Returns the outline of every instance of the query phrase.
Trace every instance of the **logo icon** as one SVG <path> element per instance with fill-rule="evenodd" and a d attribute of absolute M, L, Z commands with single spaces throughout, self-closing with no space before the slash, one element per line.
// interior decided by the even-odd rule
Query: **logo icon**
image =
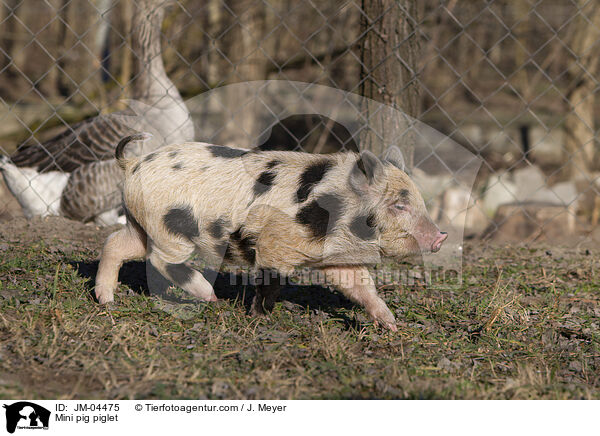
<path fill-rule="evenodd" d="M 17 428 L 22 429 L 48 429 L 51 412 L 43 407 L 31 402 L 22 401 L 7 405 L 2 405 L 6 410 L 6 428 L 9 433 L 14 433 Z"/>

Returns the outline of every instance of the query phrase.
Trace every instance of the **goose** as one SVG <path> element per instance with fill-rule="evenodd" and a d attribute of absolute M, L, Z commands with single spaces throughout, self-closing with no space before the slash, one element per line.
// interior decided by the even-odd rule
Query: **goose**
<path fill-rule="evenodd" d="M 33 141 L 22 144 L 10 158 L 4 156 L 0 158 L 0 170 L 8 188 L 20 204 L 26 217 L 57 215 L 84 222 L 93 221 L 100 226 L 124 223 L 125 219 L 120 209 L 122 173 L 114 158 L 114 150 L 119 140 L 138 131 L 150 131 L 153 135 L 152 140 L 141 143 L 134 153 L 145 154 L 165 144 L 194 140 L 194 126 L 188 110 L 177 89 L 166 74 L 162 58 L 160 42 L 160 29 L 164 16 L 165 0 L 128 0 L 134 1 L 135 7 L 132 17 L 132 34 L 131 47 L 135 56 L 136 74 L 133 80 L 131 98 L 128 102 L 129 111 L 97 116 L 72 125 L 63 132 L 41 144 Z"/>

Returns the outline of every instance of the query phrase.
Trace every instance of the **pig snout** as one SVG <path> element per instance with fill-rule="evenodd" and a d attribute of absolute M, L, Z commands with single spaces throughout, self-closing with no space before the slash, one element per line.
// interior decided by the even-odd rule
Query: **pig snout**
<path fill-rule="evenodd" d="M 433 243 L 431 247 L 431 251 L 435 253 L 436 252 L 437 252 L 441 249 L 442 243 L 446 240 L 448 236 L 447 232 L 442 232 L 438 231 L 438 234 Z"/>
<path fill-rule="evenodd" d="M 441 232 L 435 224 L 431 220 L 429 217 L 421 217 L 415 230 L 414 231 L 413 236 L 418 243 L 421 253 L 432 252 L 434 253 L 440 250 L 443 243 L 447 238 L 448 236 L 447 232 Z"/>

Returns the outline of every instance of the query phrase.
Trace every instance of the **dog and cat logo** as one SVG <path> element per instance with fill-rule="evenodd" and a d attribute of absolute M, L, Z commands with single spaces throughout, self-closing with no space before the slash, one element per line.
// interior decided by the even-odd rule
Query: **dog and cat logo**
<path fill-rule="evenodd" d="M 6 416 L 6 428 L 9 433 L 14 433 L 16 429 L 41 429 L 48 430 L 51 412 L 43 407 L 31 402 L 22 401 L 8 405 L 4 405 Z"/>

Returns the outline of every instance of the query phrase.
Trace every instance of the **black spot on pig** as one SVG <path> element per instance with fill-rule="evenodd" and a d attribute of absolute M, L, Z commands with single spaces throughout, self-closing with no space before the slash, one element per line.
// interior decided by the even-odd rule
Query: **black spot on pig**
<path fill-rule="evenodd" d="M 272 169 L 273 168 L 281 163 L 281 161 L 277 160 L 272 160 L 266 164 L 266 168 L 268 169 Z"/>
<path fill-rule="evenodd" d="M 233 252 L 231 248 L 231 246 L 228 241 L 223 241 L 215 245 L 215 249 L 217 256 L 222 257 L 224 260 L 231 261 L 233 260 Z"/>
<path fill-rule="evenodd" d="M 352 170 L 352 175 L 356 177 L 357 176 L 361 175 L 365 176 L 368 182 L 371 183 L 381 170 L 381 164 L 375 155 L 369 152 L 363 152 L 359 157 L 355 163 Z"/>
<path fill-rule="evenodd" d="M 376 226 L 375 217 L 373 213 L 366 215 L 359 215 L 354 218 L 351 222 L 349 227 L 351 232 L 356 236 L 363 240 L 371 240 L 375 238 L 376 234 Z"/>
<path fill-rule="evenodd" d="M 242 236 L 243 229 L 240 228 L 233 232 L 230 236 L 231 241 L 235 243 L 240 252 L 241 257 L 250 264 L 254 264 L 256 259 L 255 242 L 254 238 L 250 236 Z"/>
<path fill-rule="evenodd" d="M 207 147 L 211 153 L 214 157 L 231 158 L 235 158 L 240 157 L 247 153 L 247 150 L 236 149 L 228 147 L 216 145 L 211 145 Z"/>
<path fill-rule="evenodd" d="M 272 186 L 277 173 L 274 171 L 266 171 L 261 173 L 259 177 L 255 183 L 253 190 L 255 196 L 259 196 L 263 194 L 269 190 Z"/>
<path fill-rule="evenodd" d="M 172 234 L 185 237 L 191 240 L 193 238 L 199 236 L 199 224 L 193 214 L 192 208 L 190 206 L 174 207 L 168 211 L 163 218 L 164 223 L 168 231 Z"/>
<path fill-rule="evenodd" d="M 373 153 L 366 151 L 360 154 L 360 155 L 353 165 L 349 177 L 349 185 L 357 194 L 362 195 L 368 190 L 370 186 L 380 178 L 383 172 L 383 165 Z"/>
<path fill-rule="evenodd" d="M 135 174 L 139 169 L 141 165 L 142 164 L 138 162 L 134 167 L 132 171 L 132 174 Z"/>
<path fill-rule="evenodd" d="M 296 202 L 301 203 L 306 201 L 312 190 L 324 177 L 329 169 L 333 166 L 332 162 L 328 160 L 314 163 L 308 166 L 303 172 L 300 177 L 299 187 L 296 194 Z"/>
<path fill-rule="evenodd" d="M 156 153 L 149 153 L 144 159 L 145 162 L 149 162 L 153 161 L 156 157 Z"/>
<path fill-rule="evenodd" d="M 172 167 L 173 170 L 181 170 L 183 167 L 183 163 L 179 162 L 179 163 L 174 164 Z"/>
<path fill-rule="evenodd" d="M 210 223 L 207 229 L 209 233 L 212 237 L 216 239 L 220 239 L 224 236 L 225 232 L 226 223 L 224 219 L 222 218 L 218 218 L 218 219 Z"/>
<path fill-rule="evenodd" d="M 410 194 L 409 190 L 405 189 L 402 189 L 399 194 L 400 194 L 400 200 L 404 203 L 408 203 L 409 201 Z"/>
<path fill-rule="evenodd" d="M 182 263 L 183 264 L 166 264 L 166 271 L 173 283 L 180 286 L 184 285 L 190 282 L 194 273 L 193 269 Z"/>
<path fill-rule="evenodd" d="M 324 194 L 315 199 L 298 211 L 296 218 L 297 222 L 308 227 L 314 237 L 319 239 L 323 238 L 334 229 L 338 221 L 342 214 L 343 204 L 341 199 L 332 194 Z"/>
<path fill-rule="evenodd" d="M 168 157 L 170 158 L 174 158 L 177 157 L 177 156 L 179 152 L 176 150 L 174 151 L 172 151 L 168 153 Z"/>

